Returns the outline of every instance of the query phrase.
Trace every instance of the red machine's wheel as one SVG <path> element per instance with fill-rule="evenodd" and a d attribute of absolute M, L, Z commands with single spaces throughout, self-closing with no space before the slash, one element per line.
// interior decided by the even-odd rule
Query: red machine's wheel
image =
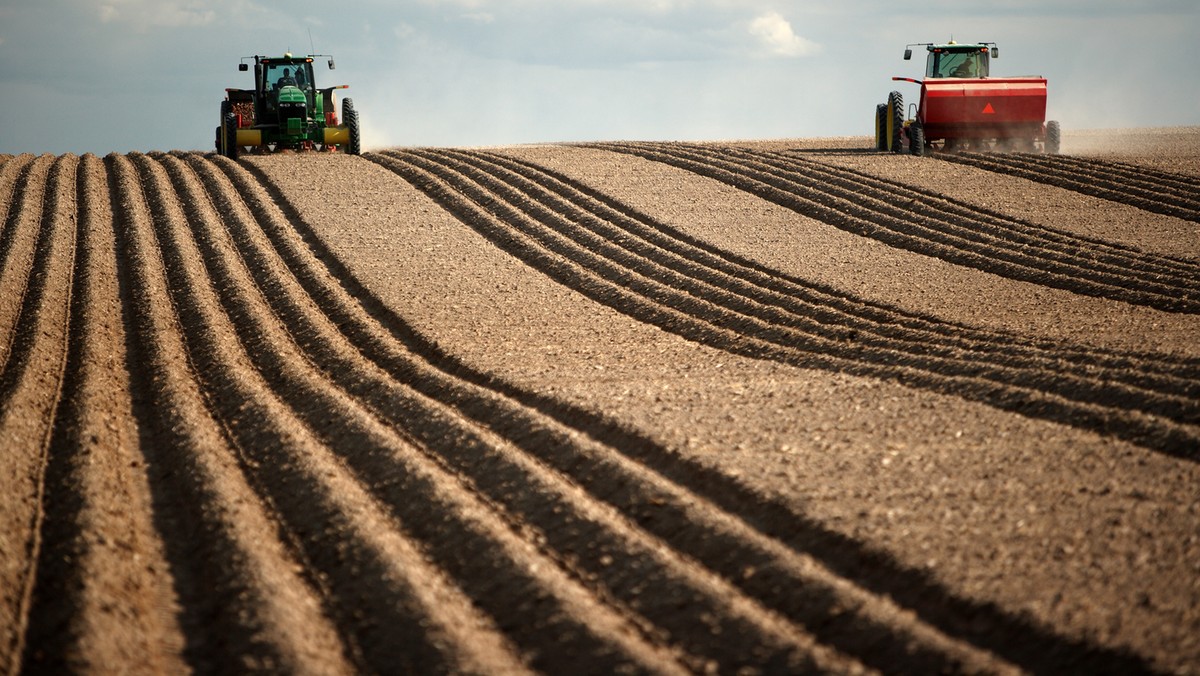
<path fill-rule="evenodd" d="M 1060 126 L 1058 121 L 1050 121 L 1046 123 L 1046 132 L 1044 146 L 1044 153 L 1049 154 L 1057 154 L 1060 152 L 1061 140 L 1061 133 Z"/>
<path fill-rule="evenodd" d="M 910 153 L 915 156 L 923 156 L 925 151 L 925 139 L 923 127 L 919 122 L 914 122 L 909 127 L 909 133 Z"/>
<path fill-rule="evenodd" d="M 894 153 L 902 153 L 903 145 L 902 135 L 904 110 L 902 93 L 894 91 L 889 94 L 887 105 L 887 140 L 888 148 Z"/>

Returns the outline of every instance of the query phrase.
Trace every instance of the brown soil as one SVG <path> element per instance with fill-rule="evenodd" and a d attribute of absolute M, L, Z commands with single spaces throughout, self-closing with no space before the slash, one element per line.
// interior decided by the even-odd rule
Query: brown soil
<path fill-rule="evenodd" d="M 0 157 L 0 666 L 15 671 L 547 673 L 1200 672 L 1200 128 L 1066 133 L 1061 157 L 974 155 L 916 158 L 871 152 L 864 137 L 694 144 L 619 143 L 252 157 L 236 162 L 202 153 Z"/>

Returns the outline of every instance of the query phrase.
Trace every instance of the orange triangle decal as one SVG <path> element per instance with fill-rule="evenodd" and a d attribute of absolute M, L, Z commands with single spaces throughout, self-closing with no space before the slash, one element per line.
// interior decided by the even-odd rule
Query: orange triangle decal
<path fill-rule="evenodd" d="M 995 112 L 992 106 L 989 101 L 986 105 L 981 114 L 994 114 Z"/>

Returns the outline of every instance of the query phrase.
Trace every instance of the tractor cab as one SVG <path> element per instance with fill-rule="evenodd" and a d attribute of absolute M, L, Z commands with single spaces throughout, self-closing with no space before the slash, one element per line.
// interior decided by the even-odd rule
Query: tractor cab
<path fill-rule="evenodd" d="M 992 43 L 959 44 L 952 41 L 946 44 L 931 44 L 925 45 L 928 51 L 925 78 L 985 78 L 989 76 L 990 58 L 998 58 L 998 49 L 993 45 L 989 51 L 988 45 Z M 905 50 L 904 59 L 911 60 L 911 48 Z"/>
<path fill-rule="evenodd" d="M 256 100 L 259 105 L 257 120 L 276 122 L 283 134 L 298 134 L 311 125 L 314 106 L 312 57 L 294 57 L 286 55 L 281 58 L 261 57 L 256 65 Z"/>
<path fill-rule="evenodd" d="M 261 72 L 256 79 L 257 89 L 261 94 L 266 95 L 273 92 L 277 94 L 286 86 L 296 87 L 310 97 L 313 87 L 314 77 L 311 57 L 298 58 L 292 57 L 282 58 L 264 58 L 260 60 Z M 268 95 L 263 98 L 273 98 Z"/>

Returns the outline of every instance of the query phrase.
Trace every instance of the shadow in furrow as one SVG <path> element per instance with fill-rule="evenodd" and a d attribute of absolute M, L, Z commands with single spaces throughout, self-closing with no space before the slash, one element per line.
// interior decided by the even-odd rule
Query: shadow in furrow
<path fill-rule="evenodd" d="M 1195 260 L 1146 251 L 1111 241 L 1028 222 L 1007 214 L 957 200 L 937 192 L 878 177 L 864 171 L 805 159 L 781 152 L 766 153 L 740 149 L 727 149 L 724 156 L 735 156 L 785 172 L 789 176 L 806 176 L 849 190 L 850 194 L 871 195 L 874 202 L 884 210 L 910 218 L 922 217 L 934 222 L 941 221 L 950 226 L 957 224 L 976 231 L 981 241 L 993 241 L 997 247 L 1017 247 L 1043 258 L 1091 275 L 1097 280 L 1131 278 L 1185 291 L 1198 289 L 1198 265 Z M 895 195 L 915 196 L 919 199 L 895 200 Z"/>
<path fill-rule="evenodd" d="M 699 270 L 706 280 L 728 275 L 727 288 L 741 289 L 746 297 L 826 324 L 902 340 L 922 352 L 970 355 L 981 352 L 997 360 L 1025 361 L 1086 377 L 1103 370 L 1104 378 L 1151 390 L 1193 398 L 1200 397 L 1200 358 L 1182 358 L 1164 354 L 1108 350 L 959 324 L 851 296 L 843 291 L 786 274 L 709 245 L 561 173 L 533 163 L 497 153 L 458 151 L 441 151 L 503 167 L 538 185 L 538 189 L 553 192 L 594 217 L 586 221 L 593 228 L 597 217 L 616 226 L 608 237 L 620 244 L 632 237 L 668 254 L 655 257 L 669 266 L 671 254 L 686 262 L 672 265 L 677 271 Z M 570 216 L 566 210 L 549 203 L 556 212 Z M 638 248 L 622 244 L 634 252 Z"/>
<path fill-rule="evenodd" d="M 1066 388 L 1042 392 L 1041 376 L 1028 382 L 1014 381 L 1012 372 L 987 380 L 985 372 L 927 364 L 920 354 L 876 350 L 863 345 L 811 334 L 803 334 L 728 310 L 709 299 L 683 293 L 621 265 L 599 258 L 587 247 L 571 244 L 556 231 L 571 226 L 535 223 L 511 205 L 451 169 L 419 156 L 382 157 L 377 161 L 401 175 L 500 247 L 566 286 L 637 319 L 705 344 L 753 358 L 777 360 L 798 366 L 877 378 L 985 403 L 993 407 L 1118 437 L 1174 456 L 1196 461 L 1197 433 L 1183 423 L 1138 410 L 1127 410 L 1127 394 L 1118 389 L 1103 393 L 1102 404 L 1073 400 L 1079 395 Z"/>
<path fill-rule="evenodd" d="M 126 158 L 110 154 L 106 159 L 118 254 L 124 263 L 119 267 L 120 296 L 126 325 L 125 361 L 131 365 L 132 402 L 151 491 L 154 526 L 160 532 L 175 591 L 182 608 L 180 623 L 184 636 L 183 657 L 191 669 L 203 673 L 237 673 L 255 664 L 265 667 L 284 664 L 283 655 L 274 644 L 263 639 L 257 606 L 260 601 L 246 583 L 252 573 L 245 572 L 236 537 L 219 518 L 227 510 L 201 461 L 201 455 L 219 451 L 208 445 L 222 434 L 213 427 L 200 432 L 196 427 L 215 424 L 205 416 L 194 416 L 196 404 L 179 391 L 176 379 L 191 378 L 187 361 L 177 361 L 163 348 L 162 324 L 171 321 L 163 305 L 171 301 L 154 296 L 155 253 L 151 217 L 141 193 L 140 179 Z"/>
<path fill-rule="evenodd" d="M 1002 159 L 980 153 L 938 154 L 939 159 L 1026 179 L 1098 198 L 1129 205 L 1148 211 L 1200 223 L 1200 187 L 1195 180 L 1187 176 L 1151 171 L 1104 161 L 1063 156 L 1044 156 L 1022 154 L 1004 155 Z"/>
<path fill-rule="evenodd" d="M 422 543 L 426 552 L 478 605 L 488 611 L 515 642 L 532 655 L 535 666 L 559 672 L 584 659 L 603 672 L 628 667 L 625 656 L 580 618 L 568 611 L 535 573 L 511 558 L 488 530 L 464 514 L 464 506 L 444 494 L 445 490 L 388 438 L 347 410 L 356 408 L 328 384 L 309 382 L 292 374 L 293 363 L 272 349 L 255 350 L 257 365 L 279 399 L 315 434 L 320 436 L 362 483 L 403 523 L 406 531 Z M 418 672 L 455 670 L 424 622 L 424 611 L 398 598 L 394 590 L 370 588 L 368 580 L 385 579 L 388 573 L 363 550 L 349 555 L 359 569 L 352 578 L 332 567 L 327 555 L 311 552 L 309 559 L 332 580 L 335 604 L 357 603 L 333 610 L 349 624 L 354 624 L 352 615 L 365 609 L 378 636 L 361 642 L 372 664 L 384 671 L 399 664 L 396 657 L 377 654 L 381 650 L 403 650 L 405 663 Z M 282 430 L 273 429 L 278 414 L 240 410 L 237 404 L 250 398 L 243 385 L 222 372 L 223 366 L 217 358 L 203 367 L 214 372 L 217 389 L 227 389 L 229 401 L 219 407 L 236 422 L 230 425 L 235 435 L 246 434 L 241 444 L 270 480 L 259 483 L 283 509 L 283 516 L 322 509 L 319 489 L 304 487 L 312 481 L 280 458 L 295 454 L 284 446 Z M 221 298 L 243 341 L 266 344 L 260 321 L 241 295 L 227 290 Z M 218 289 L 230 290 L 240 286 L 209 237 L 195 240 Z M 305 523 L 337 523 L 345 518 L 330 508 L 323 513 L 296 519 L 296 528 Z M 328 542 L 327 551 L 344 557 L 361 545 L 353 541 Z M 428 420 L 432 412 L 415 407 L 405 410 L 400 422 Z M 427 436 L 446 444 L 447 425 L 432 421 Z M 305 538 L 337 538 L 343 527 L 305 534 Z M 366 377 L 358 367 L 343 365 L 345 375 L 352 381 Z M 207 331 L 198 327 L 189 331 L 200 338 Z M 318 356 L 310 339 L 300 338 Z M 246 244 L 235 226 L 234 239 Z M 457 444 L 471 441 L 450 435 Z M 271 279 L 259 278 L 260 283 L 271 284 Z"/>
<path fill-rule="evenodd" d="M 1021 384 L 1083 402 L 1149 412 L 1183 423 L 1200 422 L 1200 380 L 1188 377 L 1187 363 L 1169 363 L 1164 374 L 1153 357 L 1133 366 L 1133 355 L 1126 355 L 1112 367 L 1101 367 L 1093 357 L 1084 353 L 1083 365 L 1073 364 L 1081 352 L 1068 346 L 1017 350 L 1002 344 L 998 350 L 988 343 L 970 339 L 972 331 L 945 326 L 941 333 L 898 326 L 896 322 L 858 316 L 859 307 L 844 311 L 826 298 L 813 298 L 809 290 L 799 286 L 800 295 L 780 293 L 766 287 L 779 285 L 778 278 L 751 275 L 720 260 L 706 264 L 696 252 L 676 252 L 681 242 L 664 241 L 658 235 L 667 229 L 645 217 L 634 219 L 608 209 L 604 202 L 568 195 L 565 184 L 547 185 L 505 168 L 502 158 L 481 159 L 466 152 L 442 151 L 422 154 L 437 161 L 439 155 L 463 156 L 472 169 L 455 168 L 505 198 L 529 216 L 571 239 L 590 254 L 603 256 L 617 265 L 713 302 L 740 315 L 757 318 L 769 326 L 781 326 L 799 333 L 841 341 L 852 340 L 865 354 L 890 355 L 896 361 L 946 374 L 980 377 L 1004 383 Z"/>
<path fill-rule="evenodd" d="M 76 226 L 74 210 L 77 157 L 65 154 L 54 161 L 42 188 L 41 208 L 33 210 L 38 219 L 27 224 L 37 231 L 28 274 L 20 297 L 20 310 L 0 380 L 0 422 L 4 423 L 6 441 L 5 460 L 33 479 L 27 539 L 22 535 L 7 542 L 23 541 L 27 561 L 18 592 L 11 595 L 21 599 L 15 626 L 17 644 L 13 653 L 14 667 L 30 657 L 28 634 L 37 603 L 35 591 L 45 561 L 45 537 L 48 526 L 48 483 L 53 480 L 51 450 L 67 369 L 71 300 L 76 262 Z"/>
<path fill-rule="evenodd" d="M 4 197 L 4 204 L 8 211 L 0 224 L 0 271 L 5 268 L 12 249 L 14 240 L 18 233 L 18 224 L 22 215 L 29 209 L 29 199 L 28 189 L 36 158 L 24 157 L 20 160 L 10 161 L 11 167 L 7 163 L 4 168 L 5 173 L 15 173 L 10 190 Z"/>
<path fill-rule="evenodd" d="M 724 665 L 736 665 L 753 656 L 764 662 L 797 667 L 792 649 L 724 610 L 714 609 L 708 622 L 691 613 L 677 613 L 675 605 L 655 614 L 658 599 L 667 598 L 699 608 L 713 602 L 676 574 L 664 568 L 645 547 L 629 553 L 629 536 L 603 519 L 597 520 L 561 494 L 559 488 L 543 474 L 513 460 L 508 452 L 494 445 L 451 409 L 445 411 L 406 389 L 412 386 L 429 394 L 439 386 L 430 382 L 429 368 L 410 363 L 403 353 L 383 358 L 398 382 L 393 385 L 337 365 L 338 357 L 314 338 L 305 346 L 331 373 L 348 372 L 342 386 L 398 426 L 407 429 L 420 446 L 434 451 L 433 457 L 448 460 L 493 501 L 502 515 L 509 509 L 529 522 L 513 521 L 513 529 L 528 529 L 530 522 L 542 533 L 538 537 L 554 546 L 547 554 L 578 575 L 585 586 L 596 587 L 588 579 L 603 580 L 610 591 L 597 591 L 602 596 L 615 595 L 670 632 L 673 640 L 699 655 L 719 660 Z M 623 556 L 630 556 L 645 578 L 659 580 L 644 596 L 626 594 L 634 580 L 618 580 Z M 278 306 L 282 319 L 308 337 L 321 334 L 308 326 L 312 320 L 285 302 Z M 430 513 L 422 516 L 421 523 L 444 521 L 447 508 L 434 496 L 414 502 L 429 505 Z M 610 565 L 590 567 L 594 560 L 577 558 L 609 546 L 616 552 Z M 329 315 L 339 331 L 348 331 L 356 320 L 342 318 L 336 308 Z M 436 393 L 441 401 L 471 398 L 470 392 L 448 391 L 445 387 Z M 387 465 L 363 471 L 378 477 Z M 506 624 L 506 629 L 520 636 L 525 629 Z M 723 640 L 712 640 L 714 626 L 722 631 Z M 467 579 L 459 584 L 476 587 L 480 582 Z M 309 289 L 316 300 L 327 294 Z M 522 580 L 525 574 L 518 570 L 512 578 Z M 291 268 L 301 270 L 304 264 L 288 263 Z M 412 503 L 411 488 L 402 491 Z M 570 440 L 558 439 L 559 443 L 573 444 Z"/>
<path fill-rule="evenodd" d="M 160 203 L 166 195 L 178 196 L 204 265 L 189 262 L 182 229 L 159 223 L 158 231 L 166 272 L 178 306 L 194 309 L 180 317 L 181 328 L 195 368 L 205 384 L 205 396 L 232 441 L 242 470 L 256 494 L 268 504 L 279 523 L 280 537 L 299 560 L 308 583 L 319 591 L 325 612 L 335 619 L 342 639 L 349 644 L 351 656 L 362 655 L 358 669 L 381 670 L 388 666 L 408 672 L 446 672 L 452 667 L 421 625 L 423 616 L 416 604 L 383 582 L 392 578 L 387 562 L 363 540 L 355 536 L 359 530 L 330 493 L 330 487 L 316 476 L 323 468 L 317 443 L 310 435 L 316 429 L 334 435 L 350 448 L 364 449 L 379 445 L 346 420 L 325 390 L 289 377 L 286 360 L 233 297 L 239 296 L 237 282 L 228 275 L 228 263 L 214 245 L 214 236 L 196 210 L 200 195 L 190 194 L 179 173 L 165 169 L 174 183 L 170 191 L 165 185 L 157 187 L 151 203 Z M 219 310 L 227 314 L 241 347 L 224 343 Z M 233 355 L 240 351 L 255 357 L 265 383 Z M 212 307 L 199 289 L 208 287 L 218 291 L 223 307 Z M 147 161 L 144 172 L 153 170 Z"/>
<path fill-rule="evenodd" d="M 1011 616 L 992 604 L 958 599 L 922 572 L 901 566 L 891 556 L 834 532 L 777 501 L 758 494 L 722 474 L 679 455 L 599 414 L 526 390 L 468 366 L 413 329 L 367 289 L 326 246 L 287 199 L 256 167 L 246 167 L 270 194 L 309 249 L 362 306 L 367 313 L 389 331 L 394 339 L 444 372 L 478 387 L 490 389 L 562 424 L 597 439 L 676 484 L 705 497 L 769 537 L 777 539 L 800 554 L 815 557 L 834 572 L 882 596 L 890 596 L 950 636 L 959 637 L 1030 669 L 1093 669 L 1104 672 L 1147 669 L 1146 663 L 1135 656 L 1060 636 L 1021 617 Z M 463 412 L 488 420 L 492 414 L 467 408 Z M 637 515 L 634 499 L 624 507 Z M 484 422 L 503 432 L 503 424 Z M 819 620 L 811 629 L 821 631 Z"/>
<path fill-rule="evenodd" d="M 24 666 L 26 671 L 67 672 L 71 667 L 71 659 L 78 655 L 78 634 L 74 624 L 83 607 L 84 571 L 78 564 L 88 544 L 81 518 L 84 507 L 80 476 L 81 456 L 88 452 L 91 441 L 80 437 L 80 422 L 83 416 L 82 374 L 85 342 L 91 338 L 81 327 L 86 326 L 88 270 L 96 253 L 86 245 L 85 228 L 97 226 L 85 218 L 86 209 L 80 209 L 76 223 L 74 288 L 70 297 L 78 300 L 69 307 L 69 326 L 66 364 L 62 400 L 54 418 L 55 423 L 50 443 L 45 476 L 44 517 L 38 563 L 26 639 Z M 78 171 L 75 189 L 76 199 L 88 193 L 83 186 L 86 172 Z"/>
<path fill-rule="evenodd" d="M 1052 256 L 984 234 L 993 228 L 979 222 L 955 223 L 928 218 L 917 210 L 906 216 L 902 207 L 889 207 L 890 214 L 860 205 L 861 197 L 796 173 L 774 168 L 765 169 L 739 157 L 753 157 L 748 151 L 727 156 L 701 147 L 678 144 L 599 144 L 593 147 L 631 154 L 693 172 L 752 193 L 770 201 L 854 234 L 875 239 L 889 245 L 1021 281 L 1059 288 L 1076 293 L 1148 306 L 1166 311 L 1192 313 L 1200 312 L 1200 290 L 1194 278 L 1167 278 L 1167 282 L 1186 281 L 1186 289 L 1157 283 L 1154 275 L 1132 275 L 1095 270 L 1088 261 Z"/>
<path fill-rule="evenodd" d="M 36 358 L 38 341 L 44 339 L 39 316 L 44 313 L 65 312 L 65 308 L 45 307 L 45 298 L 53 281 L 50 272 L 53 266 L 51 258 L 55 244 L 55 213 L 62 198 L 57 189 L 64 180 L 63 175 L 65 164 L 75 159 L 64 156 L 57 159 L 51 168 L 45 183 L 41 202 L 32 262 L 18 295 L 22 299 L 7 353 L 7 360 L 0 365 L 0 411 L 9 408 L 21 382 L 25 379 Z"/>
<path fill-rule="evenodd" d="M 27 329 L 29 309 L 27 299 L 31 286 L 39 277 L 36 267 L 31 264 L 26 268 L 29 259 L 36 256 L 37 247 L 44 246 L 47 236 L 43 218 L 45 212 L 46 193 L 54 161 L 48 156 L 40 156 L 23 167 L 15 182 L 12 206 L 0 235 L 0 375 L 8 373 L 11 378 L 13 354 L 23 326 Z M 37 214 L 38 222 L 24 223 L 31 214 Z M 9 396 L 0 391 L 0 399 Z"/>

